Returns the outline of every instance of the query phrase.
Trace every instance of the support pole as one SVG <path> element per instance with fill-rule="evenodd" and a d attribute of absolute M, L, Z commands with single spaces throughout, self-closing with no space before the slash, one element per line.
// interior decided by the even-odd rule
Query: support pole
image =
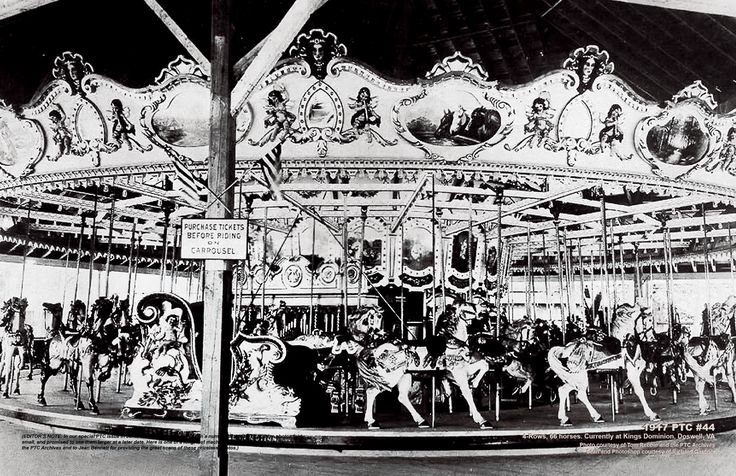
<path fill-rule="evenodd" d="M 162 241 L 163 250 L 162 251 L 162 256 L 160 272 L 160 276 L 159 291 L 164 293 L 164 282 L 166 271 L 166 266 L 168 258 L 168 231 L 170 220 L 170 216 L 171 210 L 164 201 L 163 206 L 164 219 L 163 222 L 164 227 Z"/>
<path fill-rule="evenodd" d="M 635 304 L 641 300 L 642 292 L 641 272 L 640 268 L 639 255 L 639 245 L 636 241 L 634 244 L 635 271 L 634 280 L 635 278 L 634 289 L 635 294 L 634 299 Z"/>
<path fill-rule="evenodd" d="M 204 261 L 204 318 L 202 376 L 202 396 L 199 459 L 200 475 L 226 475 L 228 471 L 228 413 L 231 358 L 228 342 L 232 333 L 232 261 L 224 260 Z M 231 79 L 230 48 L 232 8 L 232 0 L 212 0 L 211 88 L 208 180 L 211 191 L 208 201 L 213 204 L 206 210 L 206 218 L 231 218 L 235 195 L 229 185 L 235 181 L 235 159 L 234 120 L 230 113 Z M 221 193 L 220 200 L 214 198 Z"/>
<path fill-rule="evenodd" d="M 90 303 L 94 263 L 96 251 L 97 237 L 97 212 L 98 200 L 97 189 L 95 189 L 95 196 L 92 229 L 92 233 L 90 251 L 90 258 L 88 272 L 88 289 L 86 305 L 87 314 L 90 315 Z"/>
<path fill-rule="evenodd" d="M 436 314 L 437 310 L 436 301 L 436 229 L 437 225 L 435 197 L 435 175 L 432 173 L 432 303 L 431 307 L 432 311 L 431 335 L 435 336 L 436 325 L 437 319 Z M 431 378 L 431 427 L 435 428 L 436 404 L 436 375 L 433 371 Z M 472 277 L 472 269 L 471 274 Z"/>
<path fill-rule="evenodd" d="M 310 270 L 311 268 L 310 277 L 310 321 L 312 328 L 309 330 L 313 330 L 317 325 L 315 318 L 314 309 L 314 277 L 316 272 L 315 268 L 315 251 L 316 229 L 316 220 L 313 216 L 312 221 L 312 245 L 310 259 Z"/>
<path fill-rule="evenodd" d="M 66 248 L 67 251 L 65 259 L 64 276 L 64 284 L 62 296 L 61 300 L 62 310 L 62 320 L 63 318 L 63 310 L 65 307 L 68 275 L 69 259 L 71 252 L 71 235 L 69 235 Z"/>
<path fill-rule="evenodd" d="M 81 216 L 82 220 L 80 230 L 79 238 L 77 246 L 76 259 L 76 272 L 74 294 L 73 301 L 77 301 L 78 295 L 79 281 L 81 265 L 81 256 L 82 244 L 86 222 L 86 217 L 84 214 Z"/>
<path fill-rule="evenodd" d="M 624 257 L 623 240 L 623 236 L 621 233 L 618 237 L 619 248 L 620 264 L 620 273 L 621 289 L 620 294 L 622 303 L 626 302 L 625 275 Z"/>
<path fill-rule="evenodd" d="M 130 244 L 128 262 L 127 281 L 126 294 L 126 298 L 130 298 L 132 277 L 133 265 L 133 258 L 135 247 L 135 237 L 137 222 L 137 218 L 134 218 L 130 239 Z M 128 302 L 132 305 L 132 302 Z"/>
<path fill-rule="evenodd" d="M 663 225 L 664 227 L 664 248 L 666 280 L 667 315 L 668 317 L 668 333 L 669 337 L 672 337 L 672 328 L 674 321 L 673 299 L 671 286 L 672 276 L 672 266 L 670 236 L 670 231 L 665 222 Z"/>
<path fill-rule="evenodd" d="M 565 289 L 567 309 L 567 315 L 565 320 L 573 316 L 572 304 L 570 291 L 574 277 L 572 269 L 572 254 L 571 252 L 572 248 L 568 246 L 567 230 L 566 227 L 563 231 L 564 259 L 565 269 Z"/>
<path fill-rule="evenodd" d="M 559 220 L 555 220 L 553 221 L 555 228 L 556 240 L 556 258 L 558 269 L 559 300 L 561 313 L 560 320 L 560 327 L 562 331 L 562 340 L 564 346 L 566 337 L 566 323 L 565 308 L 563 300 L 563 278 L 562 259 L 560 247 L 560 239 Z"/>
<path fill-rule="evenodd" d="M 112 239 L 114 223 L 115 213 L 115 199 L 113 198 L 111 203 L 109 223 L 108 238 L 107 236 L 108 243 L 106 260 L 105 267 L 105 290 L 104 294 L 106 297 L 109 296 L 109 285 L 110 269 L 112 249 Z"/>
<path fill-rule="evenodd" d="M 473 226 L 472 221 L 472 204 L 471 197 L 469 194 L 468 199 L 468 244 L 467 242 L 468 250 L 468 275 L 469 281 L 468 298 L 468 302 L 472 304 L 473 300 L 473 260 L 473 237 L 472 230 Z M 500 293 L 500 282 L 497 282 L 497 294 Z M 500 313 L 500 309 L 497 305 L 497 309 Z"/>
<path fill-rule="evenodd" d="M 608 257 L 607 226 L 606 211 L 605 192 L 601 186 L 600 193 L 601 223 L 602 223 L 602 253 L 603 261 L 602 265 L 604 281 L 604 285 L 606 298 L 605 312 L 607 332 L 610 336 L 611 328 L 611 299 L 610 286 L 608 272 Z"/>
<path fill-rule="evenodd" d="M 734 259 L 733 252 L 732 231 L 731 229 L 733 224 L 729 223 L 728 226 L 728 236 L 729 258 L 729 264 L 731 287 L 732 289 L 736 289 L 736 283 L 734 273 Z"/>
<path fill-rule="evenodd" d="M 584 334 L 586 332 L 587 324 L 587 320 L 585 312 L 586 308 L 584 277 L 584 262 L 582 253 L 581 240 L 579 237 L 577 240 L 577 246 L 579 269 L 580 286 L 581 308 L 581 314 L 582 330 Z M 591 267 L 592 269 L 592 262 Z"/>
<path fill-rule="evenodd" d="M 501 297 L 502 267 L 502 225 L 503 189 L 496 189 L 496 197 L 495 199 L 498 206 L 497 217 L 497 249 L 496 256 L 497 276 L 496 297 L 495 301 L 496 307 L 496 314 L 495 337 L 498 338 L 500 334 Z M 510 309 L 508 311 L 509 315 L 507 317 L 511 320 Z"/>
<path fill-rule="evenodd" d="M 264 210 L 263 234 L 262 245 L 262 267 L 263 281 L 261 285 L 261 319 L 266 319 L 265 300 L 267 281 L 270 274 L 270 269 L 267 269 L 267 245 L 268 223 L 268 206 Z"/>
<path fill-rule="evenodd" d="M 703 257 L 705 274 L 706 284 L 706 309 L 710 332 L 710 335 L 713 335 L 713 325 L 711 307 L 710 278 L 710 266 L 708 248 L 708 235 L 706 215 L 704 204 L 701 204 L 701 210 L 703 217 Z"/>
<path fill-rule="evenodd" d="M 532 315 L 531 305 L 532 279 L 531 247 L 531 231 L 529 227 L 527 227 L 527 237 L 526 256 L 527 260 L 526 273 L 526 301 L 525 299 L 526 307 L 526 311 L 527 317 L 531 319 Z"/>
<path fill-rule="evenodd" d="M 545 306 L 547 311 L 548 317 L 548 321 L 551 323 L 553 320 L 551 308 L 549 300 L 549 285 L 547 273 L 546 258 L 546 242 L 545 235 L 546 234 L 542 233 L 542 253 L 543 261 L 542 266 L 543 278 L 545 293 Z"/>
<path fill-rule="evenodd" d="M 358 308 L 362 307 L 362 286 L 364 269 L 363 260 L 364 249 L 365 235 L 365 229 L 367 217 L 367 207 L 363 206 L 361 209 L 361 226 L 358 259 L 359 272 L 358 287 Z"/>
<path fill-rule="evenodd" d="M 348 291 L 349 287 L 348 276 L 348 261 L 349 255 L 348 250 L 348 221 L 347 198 L 348 192 L 343 192 L 343 221 L 342 238 L 343 256 L 342 283 L 343 301 L 342 326 L 347 326 L 348 322 Z"/>
<path fill-rule="evenodd" d="M 30 219 L 31 213 L 30 200 L 28 204 L 27 216 L 27 220 L 25 236 L 25 240 L 23 248 L 22 268 L 21 277 L 20 291 L 19 296 L 22 300 L 24 290 L 25 274 L 28 251 L 29 246 L 30 234 Z M 11 387 L 10 383 L 7 383 L 9 389 Z M 21 325 L 22 328 L 22 322 Z"/>

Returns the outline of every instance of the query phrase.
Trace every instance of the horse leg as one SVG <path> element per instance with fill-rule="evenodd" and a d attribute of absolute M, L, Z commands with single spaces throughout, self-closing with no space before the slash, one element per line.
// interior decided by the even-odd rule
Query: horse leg
<path fill-rule="evenodd" d="M 94 375 L 94 360 L 92 356 L 82 361 L 83 374 L 87 376 L 85 382 L 89 395 L 88 402 L 90 406 L 90 413 L 95 415 L 99 414 L 99 410 L 96 404 L 96 400 L 95 396 L 96 390 Z"/>
<path fill-rule="evenodd" d="M 569 383 L 565 383 L 558 388 L 559 403 L 558 416 L 561 426 L 569 426 L 569 420 L 566 414 L 566 407 L 570 392 L 573 390 L 573 386 Z"/>
<path fill-rule="evenodd" d="M 428 428 L 429 426 L 426 422 L 416 410 L 409 399 L 409 393 L 412 383 L 412 379 L 410 374 L 404 374 L 399 381 L 397 386 L 398 392 L 398 400 L 409 412 L 415 423 L 421 428 Z"/>
<path fill-rule="evenodd" d="M 47 404 L 45 397 L 45 388 L 48 380 L 52 374 L 52 370 L 51 365 L 46 363 L 42 363 L 41 370 L 40 392 L 37 397 L 37 403 L 45 407 Z"/>
<path fill-rule="evenodd" d="M 366 422 L 369 429 L 378 429 L 381 427 L 376 424 L 374 416 L 374 408 L 376 397 L 381 393 L 380 389 L 374 387 L 366 388 L 365 394 L 366 396 L 364 421 Z"/>
<path fill-rule="evenodd" d="M 450 372 L 455 383 L 458 387 L 463 397 L 467 402 L 471 417 L 472 417 L 474 422 L 484 428 L 488 427 L 486 419 L 478 411 L 473 398 L 472 392 L 469 386 L 467 371 L 457 368 L 450 371 Z"/>
<path fill-rule="evenodd" d="M 600 414 L 593 406 L 588 397 L 587 391 L 588 383 L 587 374 L 584 374 L 585 380 L 583 386 L 577 387 L 577 397 L 584 405 L 588 411 L 594 423 L 599 423 L 604 422 Z"/>
<path fill-rule="evenodd" d="M 13 356 L 13 360 L 14 364 L 11 369 L 15 375 L 14 381 L 15 385 L 13 393 L 19 396 L 20 392 L 20 376 L 23 362 L 22 361 L 22 351 L 18 350 L 17 354 Z"/>
<path fill-rule="evenodd" d="M 29 372 L 28 377 L 27 375 L 27 380 L 33 380 L 34 359 L 33 356 L 33 343 L 31 343 L 31 346 L 26 353 L 28 358 Z"/>
<path fill-rule="evenodd" d="M 643 410 L 650 421 L 659 421 L 660 419 L 658 415 L 651 409 L 646 400 L 645 393 L 641 384 L 640 376 L 643 369 L 643 365 L 637 365 L 633 362 L 630 361 L 625 364 L 627 377 L 635 394 L 636 394 L 641 403 Z"/>
<path fill-rule="evenodd" d="M 698 374 L 695 374 L 695 386 L 699 396 L 699 405 L 700 415 L 706 415 L 709 409 L 707 401 L 704 394 L 705 386 L 705 379 L 701 378 Z"/>
<path fill-rule="evenodd" d="M 736 403 L 736 383 L 734 380 L 734 373 L 733 368 L 729 361 L 724 363 L 724 370 L 726 374 L 727 381 L 732 394 L 732 398 L 734 403 Z"/>
<path fill-rule="evenodd" d="M 489 371 L 490 367 L 487 361 L 483 360 L 478 361 L 468 365 L 468 372 L 474 376 L 470 384 L 471 389 L 476 389 L 480 384 L 485 374 Z"/>

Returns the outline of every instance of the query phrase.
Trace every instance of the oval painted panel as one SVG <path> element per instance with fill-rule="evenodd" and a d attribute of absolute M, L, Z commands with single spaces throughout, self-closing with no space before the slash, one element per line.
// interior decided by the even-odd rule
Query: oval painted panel
<path fill-rule="evenodd" d="M 152 125 L 156 135 L 168 144 L 181 147 L 192 147 L 207 146 L 209 138 L 209 91 L 202 86 L 191 84 L 177 89 L 169 100 L 163 103 L 154 114 L 152 120 Z"/>
<path fill-rule="evenodd" d="M 24 123 L 16 118 L 11 114 L 4 114 L 0 116 L 0 165 L 11 167 L 17 165 L 22 166 L 20 162 L 26 160 L 30 157 L 34 157 L 39 154 L 41 143 L 41 137 L 39 132 L 29 123 Z"/>
<path fill-rule="evenodd" d="M 468 92 L 452 90 L 447 90 L 440 93 L 433 93 L 419 101 L 414 105 L 410 107 L 406 114 L 406 128 L 418 140 L 430 144 L 442 146 L 471 146 L 480 144 L 489 140 L 494 136 L 501 126 L 501 115 L 492 108 L 482 106 L 476 98 Z"/>
<path fill-rule="evenodd" d="M 707 152 L 709 144 L 709 138 L 697 119 L 691 115 L 676 115 L 664 124 L 653 126 L 647 134 L 646 143 L 649 150 L 655 159 L 670 165 L 687 166 L 694 165 L 702 159 Z"/>
<path fill-rule="evenodd" d="M 309 99 L 306 108 L 306 123 L 308 128 L 337 128 L 337 123 L 336 107 L 332 98 L 323 90 L 317 90 Z"/>
<path fill-rule="evenodd" d="M 432 235 L 430 231 L 424 228 L 418 227 L 405 228 L 402 248 L 403 256 L 403 264 L 411 270 L 420 271 L 430 268 L 433 264 L 434 254 L 432 248 Z"/>

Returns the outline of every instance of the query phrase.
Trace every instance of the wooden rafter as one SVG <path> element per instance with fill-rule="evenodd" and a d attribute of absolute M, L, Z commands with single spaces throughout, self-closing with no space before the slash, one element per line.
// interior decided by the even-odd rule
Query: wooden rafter
<path fill-rule="evenodd" d="M 643 5 L 667 9 L 672 9 L 726 16 L 736 17 L 736 3 L 731 0 L 607 0 L 626 3 Z"/>
<path fill-rule="evenodd" d="M 203 69 L 206 73 L 210 71 L 210 61 L 189 38 L 186 34 L 171 17 L 160 5 L 156 0 L 143 0 L 148 6 L 181 44 L 192 57 Z"/>
<path fill-rule="evenodd" d="M 0 20 L 6 19 L 25 12 L 30 11 L 48 4 L 54 3 L 59 0 L 5 0 L 0 3 Z"/>

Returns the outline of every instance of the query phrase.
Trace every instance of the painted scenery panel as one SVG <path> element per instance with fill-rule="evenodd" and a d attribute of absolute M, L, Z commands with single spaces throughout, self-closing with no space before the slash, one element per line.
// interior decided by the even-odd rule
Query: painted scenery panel
<path fill-rule="evenodd" d="M 693 115 L 676 115 L 663 125 L 656 125 L 648 132 L 646 141 L 647 147 L 656 159 L 667 164 L 685 166 L 693 165 L 700 161 L 708 150 L 709 140 L 707 133 L 703 130 L 699 122 Z"/>
<path fill-rule="evenodd" d="M 443 146 L 470 146 L 480 144 L 492 138 L 500 128 L 501 122 L 501 115 L 495 109 L 483 106 L 473 95 L 467 92 L 454 90 L 447 90 L 440 93 L 436 92 L 420 100 L 407 111 L 406 120 L 407 129 L 418 140 L 426 143 Z"/>

